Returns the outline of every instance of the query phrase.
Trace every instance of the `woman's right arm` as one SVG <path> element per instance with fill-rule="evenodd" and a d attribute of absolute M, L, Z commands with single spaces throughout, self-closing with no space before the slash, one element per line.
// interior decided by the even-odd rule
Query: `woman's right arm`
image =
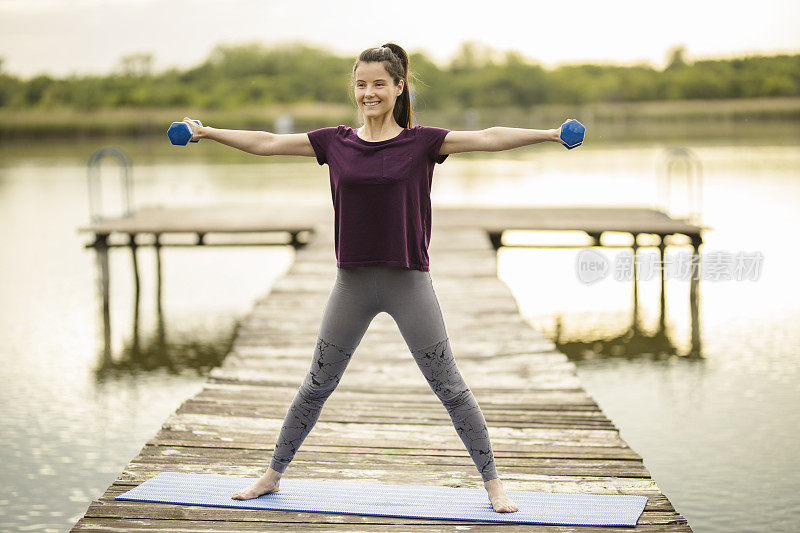
<path fill-rule="evenodd" d="M 282 134 L 276 134 L 264 131 L 259 131 L 220 129 L 207 126 L 199 126 L 186 116 L 183 121 L 188 123 L 193 133 L 192 140 L 207 138 L 255 155 L 294 155 L 314 157 L 316 155 L 306 133 Z"/>

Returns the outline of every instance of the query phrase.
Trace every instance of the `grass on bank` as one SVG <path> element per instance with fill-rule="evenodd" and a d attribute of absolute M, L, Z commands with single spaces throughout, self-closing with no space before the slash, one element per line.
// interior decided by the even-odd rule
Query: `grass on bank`
<path fill-rule="evenodd" d="M 88 111 L 71 109 L 14 111 L 0 110 L 0 140 L 32 139 L 83 138 L 113 136 L 132 136 L 141 137 L 163 135 L 171 122 L 190 116 L 214 127 L 274 131 L 276 120 L 286 112 L 294 118 L 293 132 L 301 132 L 325 126 L 342 124 L 357 125 L 357 116 L 353 106 L 338 104 L 300 103 L 287 105 L 241 107 L 231 110 L 208 110 L 187 108 L 154 109 L 122 108 Z M 480 129 L 497 125 L 546 129 L 557 126 L 567 118 L 576 118 L 588 126 L 606 126 L 684 123 L 739 123 L 753 121 L 800 122 L 800 97 L 721 100 L 694 100 L 622 103 L 595 103 L 580 105 L 551 104 L 521 108 L 510 107 L 467 110 L 460 108 L 428 110 L 416 109 L 417 123 L 457 129 Z"/>

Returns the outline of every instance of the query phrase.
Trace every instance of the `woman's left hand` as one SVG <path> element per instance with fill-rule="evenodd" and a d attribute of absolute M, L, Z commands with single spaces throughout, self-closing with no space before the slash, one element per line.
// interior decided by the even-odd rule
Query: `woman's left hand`
<path fill-rule="evenodd" d="M 553 140 L 565 146 L 567 146 L 565 142 L 562 140 L 561 135 L 561 130 L 565 124 L 571 120 L 573 119 L 569 118 L 563 122 L 557 129 L 553 130 L 555 132 L 555 136 Z"/>

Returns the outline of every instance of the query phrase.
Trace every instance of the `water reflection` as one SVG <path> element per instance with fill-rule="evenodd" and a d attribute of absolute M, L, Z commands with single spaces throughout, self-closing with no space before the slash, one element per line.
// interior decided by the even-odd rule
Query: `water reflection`
<path fill-rule="evenodd" d="M 94 369 L 97 382 L 113 381 L 127 374 L 136 374 L 143 371 L 165 370 L 172 374 L 178 375 L 185 374 L 187 370 L 192 370 L 197 376 L 204 376 L 213 368 L 219 365 L 229 351 L 233 341 L 235 331 L 227 338 L 220 339 L 215 342 L 203 342 L 194 340 L 195 335 L 187 335 L 186 339 L 168 340 L 163 328 L 163 319 L 159 318 L 160 325 L 155 332 L 142 341 L 135 325 L 131 339 L 115 357 L 111 357 L 107 346 L 99 363 Z"/>
<path fill-rule="evenodd" d="M 688 347 L 682 351 L 668 327 L 666 302 L 668 269 L 665 257 L 668 244 L 682 247 L 681 238 L 672 241 L 667 235 L 637 234 L 624 234 L 631 238 L 631 244 L 604 243 L 600 233 L 588 235 L 591 244 L 541 244 L 514 242 L 505 242 L 501 232 L 496 232 L 491 240 L 495 248 L 560 249 L 582 248 L 576 259 L 577 276 L 582 286 L 606 278 L 611 268 L 607 259 L 595 251 L 610 248 L 630 249 L 632 253 L 629 260 L 614 263 L 616 281 L 629 280 L 632 285 L 628 324 L 621 333 L 601 336 L 603 331 L 607 331 L 613 321 L 605 312 L 599 317 L 604 325 L 599 331 L 583 326 L 575 336 L 565 333 L 568 327 L 575 324 L 575 319 L 564 320 L 562 312 L 550 312 L 553 319 L 550 326 L 538 325 L 538 329 L 545 331 L 558 348 L 572 360 L 579 361 L 608 357 L 621 357 L 631 359 L 646 357 L 657 360 L 667 360 L 674 356 L 699 360 L 704 360 L 700 322 L 700 281 L 702 277 L 702 255 L 699 251 L 703 241 L 700 233 L 687 235 L 691 252 L 684 257 L 689 285 L 688 314 L 681 312 L 678 316 L 688 316 L 690 337 Z M 647 310 L 656 308 L 652 302 L 642 302 L 639 282 L 649 279 L 648 261 L 642 261 L 640 249 L 655 247 L 658 251 L 659 292 L 657 325 L 654 333 L 649 333 L 640 316 Z M 639 245 L 640 236 L 658 240 L 657 244 Z M 553 292 L 554 299 L 569 298 L 569 294 Z M 572 235 L 561 238 L 567 241 L 583 232 L 565 232 Z M 606 299 L 620 293 L 616 289 L 604 295 Z M 590 269 L 583 269 L 592 263 L 603 266 Z M 549 258 L 556 265 L 560 264 L 555 255 Z M 640 265 L 644 265 L 645 275 L 641 276 Z M 543 232 L 551 236 L 562 232 Z M 621 267 L 629 266 L 628 271 Z"/>
<path fill-rule="evenodd" d="M 152 334 L 143 336 L 140 326 L 140 284 L 136 252 L 138 246 L 132 236 L 131 245 L 134 285 L 132 331 L 130 337 L 117 355 L 113 354 L 109 295 L 108 246 L 96 248 L 96 297 L 100 304 L 100 313 L 103 325 L 101 351 L 94 371 L 97 382 L 114 379 L 126 374 L 134 374 L 142 371 L 165 370 L 172 374 L 183 374 L 185 370 L 193 370 L 201 377 L 220 364 L 230 350 L 238 327 L 233 328 L 228 337 L 210 340 L 198 341 L 196 335 L 187 334 L 185 339 L 168 340 L 166 323 L 162 302 L 162 270 L 160 245 L 156 243 L 156 262 L 155 327 Z"/>
<path fill-rule="evenodd" d="M 207 243 L 200 239 L 195 244 L 163 243 L 160 239 L 160 234 L 154 234 L 152 243 L 144 244 L 136 243 L 136 234 L 130 234 L 128 243 L 109 243 L 108 234 L 96 234 L 93 242 L 84 246 L 95 250 L 95 292 L 102 329 L 102 340 L 95 373 L 99 381 L 141 371 L 165 370 L 175 374 L 182 374 L 186 369 L 194 370 L 197 375 L 202 376 L 221 363 L 231 348 L 238 330 L 238 322 L 226 337 L 208 340 L 206 335 L 185 334 L 185 339 L 168 339 L 163 303 L 162 248 L 166 246 L 174 247 L 261 246 L 286 246 L 287 243 L 275 242 L 250 243 L 244 242 L 227 242 Z M 133 281 L 131 333 L 128 341 L 124 343 L 118 354 L 114 353 L 112 342 L 112 329 L 110 291 L 109 249 L 130 248 Z M 153 333 L 145 336 L 141 331 L 141 287 L 137 249 L 152 245 L 155 261 L 154 277 L 155 287 L 155 327 Z M 305 245 L 307 241 L 299 239 L 297 233 L 292 232 L 288 244 L 296 249 Z"/>
<path fill-rule="evenodd" d="M 699 360 L 705 359 L 702 350 L 699 317 L 699 282 L 693 278 L 691 286 L 690 300 L 691 342 L 689 349 L 686 353 L 680 353 L 677 345 L 670 337 L 667 326 L 666 314 L 665 281 L 662 269 L 659 303 L 658 327 L 654 333 L 650 333 L 643 327 L 640 312 L 638 281 L 634 275 L 634 286 L 630 326 L 624 331 L 616 335 L 608 337 L 600 337 L 588 340 L 572 340 L 563 338 L 564 323 L 561 315 L 556 316 L 553 340 L 559 350 L 568 356 L 570 360 L 577 361 L 601 358 L 623 358 L 630 359 L 645 358 L 658 361 L 667 360 L 674 356 L 680 356 L 688 360 L 692 359 Z"/>

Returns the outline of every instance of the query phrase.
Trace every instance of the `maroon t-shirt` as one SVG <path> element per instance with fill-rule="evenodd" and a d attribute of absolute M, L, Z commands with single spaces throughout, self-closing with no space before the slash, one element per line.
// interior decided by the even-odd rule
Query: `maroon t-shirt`
<path fill-rule="evenodd" d="M 444 162 L 448 154 L 440 155 L 439 150 L 449 129 L 417 125 L 403 130 L 398 136 L 387 140 L 372 142 L 361 139 L 351 127 L 342 125 L 318 129 L 307 133 L 320 165 L 329 164 L 331 192 L 335 216 L 335 250 L 338 267 L 386 265 L 429 271 L 428 247 L 431 234 L 431 209 L 430 194 L 434 164 Z"/>

